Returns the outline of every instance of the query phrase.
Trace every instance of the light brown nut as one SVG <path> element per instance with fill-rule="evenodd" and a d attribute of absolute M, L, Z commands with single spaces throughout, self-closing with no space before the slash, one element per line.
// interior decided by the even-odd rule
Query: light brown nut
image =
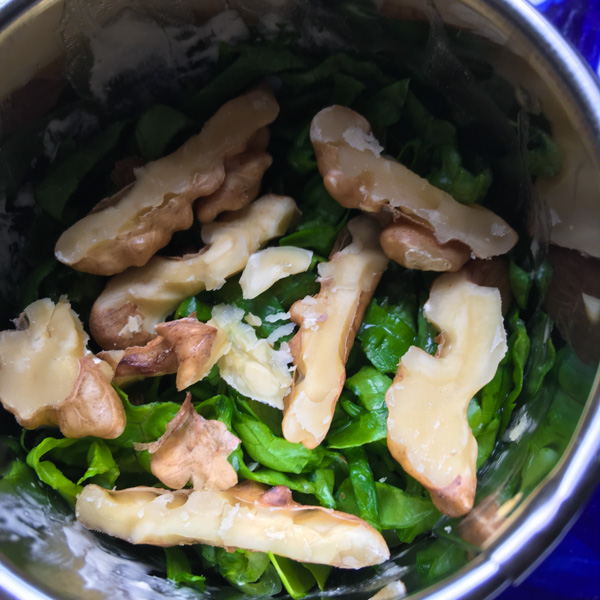
<path fill-rule="evenodd" d="M 551 245 L 549 252 L 549 259 L 554 273 L 544 301 L 544 308 L 556 323 L 558 329 L 563 338 L 572 345 L 579 358 L 586 364 L 595 365 L 600 359 L 600 259 L 582 254 L 578 251 Z"/>
<path fill-rule="evenodd" d="M 158 335 L 172 345 L 177 359 L 177 368 L 176 387 L 180 391 L 203 379 L 222 356 L 229 351 L 231 345 L 225 332 L 218 327 L 200 322 L 194 316 L 158 324 L 154 327 Z"/>
<path fill-rule="evenodd" d="M 322 287 L 316 296 L 309 296 L 296 302 L 290 310 L 292 320 L 301 327 L 289 344 L 296 368 L 292 390 L 285 402 L 283 429 L 284 437 L 291 442 L 300 442 L 309 449 L 319 445 L 328 432 L 336 405 L 346 378 L 345 365 L 357 331 L 371 297 L 388 262 L 378 243 L 380 229 L 376 222 L 366 215 L 352 219 L 347 225 L 352 238 L 351 244 L 333 254 L 329 262 L 320 264 L 318 268 Z"/>
<path fill-rule="evenodd" d="M 463 273 L 441 275 L 433 283 L 430 296 L 424 308 L 426 318 L 440 329 L 442 339 L 435 357 L 413 345 L 401 359 L 397 374 L 385 397 L 389 412 L 388 423 L 388 446 L 392 454 L 405 470 L 429 490 L 435 505 L 443 513 L 453 517 L 464 515 L 472 508 L 476 487 L 477 443 L 469 428 L 467 417 L 467 407 L 474 394 L 493 378 L 499 363 L 507 349 L 498 289 L 478 286 L 468 281 Z"/>
<path fill-rule="evenodd" d="M 191 395 L 189 391 L 181 408 L 167 425 L 165 432 L 157 441 L 147 444 L 134 443 L 135 450 L 147 450 L 151 455 L 150 464 L 152 473 L 164 484 L 174 489 L 182 489 L 191 481 L 194 489 L 209 489 L 226 490 L 237 484 L 237 473 L 226 458 L 239 446 L 240 440 L 228 431 L 225 424 L 217 420 L 207 420 L 197 413 L 191 402 Z"/>
<path fill-rule="evenodd" d="M 361 519 L 352 515 L 316 506 L 302 506 L 292 501 L 289 489 L 279 486 L 269 491 L 264 487 L 253 482 L 245 482 L 226 491 L 206 490 L 185 490 L 173 491 L 143 487 L 112 491 L 93 485 L 85 486 L 77 501 L 76 508 L 77 519 L 87 528 L 103 532 L 136 544 L 151 544 L 165 547 L 177 545 L 202 543 L 228 548 L 239 548 L 262 552 L 269 552 L 298 561 L 332 565 L 341 568 L 356 569 L 382 563 L 389 558 L 389 550 L 381 534 Z"/>
<path fill-rule="evenodd" d="M 17 330 L 0 332 L 0 399 L 4 407 L 13 414 L 23 427 L 31 429 L 44 425 L 58 425 L 65 436 L 76 438 L 90 435 L 106 438 L 117 438 L 124 429 L 126 420 L 122 403 L 110 383 L 113 373 L 110 366 L 94 356 L 85 349 L 88 338 L 77 315 L 72 311 L 68 302 L 62 301 L 55 305 L 50 299 L 42 299 L 28 306 L 17 322 Z"/>
<path fill-rule="evenodd" d="M 494 257 L 490 259 L 475 259 L 471 260 L 465 264 L 462 270 L 465 274 L 468 280 L 480 286 L 497 288 L 500 294 L 502 303 L 502 311 L 503 315 L 507 314 L 512 302 L 512 292 L 510 283 L 509 266 L 508 260 L 504 257 Z"/>
<path fill-rule="evenodd" d="M 402 219 L 387 226 L 380 235 L 380 242 L 383 250 L 388 257 L 406 268 L 427 271 L 456 272 L 470 259 L 471 253 L 470 248 L 461 242 L 451 241 L 444 244 L 439 243 L 430 229 L 407 219 Z"/>
<path fill-rule="evenodd" d="M 173 344 L 163 337 L 158 336 L 143 346 L 131 346 L 123 350 L 101 351 L 97 356 L 111 365 L 114 370 L 114 382 L 125 379 L 155 376 L 177 373 L 178 361 Z"/>
<path fill-rule="evenodd" d="M 264 172 L 272 165 L 272 156 L 266 152 L 259 150 L 249 150 L 227 160 L 225 164 L 225 178 L 222 185 L 212 194 L 198 199 L 195 205 L 196 218 L 202 223 L 212 222 L 221 212 L 238 210 L 245 207 L 257 197 L 259 192 Z"/>
<path fill-rule="evenodd" d="M 114 370 L 114 382 L 121 387 L 142 378 L 177 373 L 176 386 L 179 392 L 204 378 L 222 355 L 229 351 L 230 344 L 225 333 L 217 327 L 202 323 L 193 316 L 155 325 L 157 336 L 144 346 L 131 346 L 123 350 L 102 351 L 97 356 L 110 364 Z"/>
<path fill-rule="evenodd" d="M 140 156 L 134 155 L 120 160 L 115 163 L 113 170 L 111 174 L 111 179 L 120 191 L 135 182 L 136 178 L 135 171 L 146 163 L 144 161 Z"/>
<path fill-rule="evenodd" d="M 90 354 L 79 359 L 80 371 L 70 395 L 56 411 L 56 422 L 64 436 L 70 438 L 79 438 L 91 436 L 107 439 L 114 439 L 123 433 L 126 423 L 126 418 L 122 403 L 110 383 L 113 377 L 113 372 L 109 365 L 94 357 Z"/>
<path fill-rule="evenodd" d="M 137 169 L 135 183 L 113 197 L 102 202 L 92 212 L 65 231 L 56 243 L 55 254 L 58 260 L 76 269 L 100 275 L 111 275 L 121 272 L 130 266 L 142 266 L 162 247 L 166 245 L 175 231 L 189 228 L 193 221 L 192 203 L 196 198 L 212 194 L 221 186 L 225 176 L 225 160 L 244 151 L 257 132 L 276 119 L 279 109 L 272 92 L 257 88 L 224 104 L 205 125 L 199 134 L 191 138 L 172 154 Z"/>
<path fill-rule="evenodd" d="M 268 289 L 277 281 L 290 275 L 307 271 L 312 261 L 313 252 L 305 249 L 292 246 L 275 246 L 258 251 L 250 256 L 239 281 L 244 299 L 253 299 Z"/>
<path fill-rule="evenodd" d="M 155 336 L 155 326 L 172 313 L 181 301 L 206 289 L 214 289 L 222 286 L 227 278 L 239 272 L 244 268 L 251 253 L 257 250 L 269 240 L 283 235 L 297 214 L 296 204 L 291 198 L 271 194 L 260 198 L 241 211 L 232 214 L 228 220 L 204 225 L 202 229 L 202 239 L 208 245 L 198 253 L 178 258 L 155 256 L 145 267 L 133 268 L 112 278 L 93 306 L 90 318 L 91 334 L 103 349 L 123 349 L 132 345 L 143 345 Z"/>
<path fill-rule="evenodd" d="M 383 149 L 374 137 L 368 121 L 351 109 L 337 105 L 323 109 L 312 119 L 310 135 L 317 158 L 318 167 L 328 191 L 341 205 L 350 208 L 359 208 L 368 212 L 379 212 L 385 208 L 399 211 L 420 220 L 432 229 L 438 242 L 442 244 L 455 240 L 469 246 L 477 257 L 484 258 L 507 253 L 517 242 L 517 234 L 504 220 L 480 205 L 464 205 L 457 202 L 447 193 L 433 186 L 427 181 L 394 160 L 382 156 Z"/>

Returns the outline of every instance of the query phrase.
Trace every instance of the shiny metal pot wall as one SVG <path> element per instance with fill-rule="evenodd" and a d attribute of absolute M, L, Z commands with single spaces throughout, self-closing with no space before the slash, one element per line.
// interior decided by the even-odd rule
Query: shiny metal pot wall
<path fill-rule="evenodd" d="M 445 22 L 490 39 L 490 56 L 497 70 L 540 107 L 552 123 L 554 136 L 565 152 L 564 172 L 554 181 L 537 180 L 537 194 L 547 202 L 552 216 L 551 242 L 600 259 L 600 91 L 593 75 L 576 53 L 537 12 L 522 0 L 448 0 L 435 2 Z M 546 555 L 570 524 L 600 476 L 600 399 L 596 381 L 574 438 L 557 468 L 523 501 L 516 500 L 504 525 L 466 567 L 444 580 L 410 597 L 431 599 L 488 598 L 524 576 Z M 125 598 L 190 596 L 150 577 L 147 570 L 124 557 L 112 558 L 83 538 L 77 538 L 77 529 L 68 516 L 47 507 L 41 497 L 19 506 L 19 517 L 0 495 L 5 517 L 1 530 L 25 541 L 14 555 L 0 555 L 0 594 L 7 598 L 39 600 L 46 598 L 107 598 L 120 594 Z M 35 2 L 13 0 L 0 9 L 0 103 L 42 71 L 56 69 L 66 55 L 76 53 L 79 28 L 93 38 L 94 27 L 115 15 L 125 2 L 102 2 L 87 12 L 94 22 L 72 18 L 66 30 L 60 19 L 76 6 L 79 16 L 87 14 L 83 0 L 64 3 L 54 0 Z M 266 15 L 294 10 L 309 13 L 321 4 L 317 2 L 195 0 L 189 3 L 164 3 L 165 12 L 188 14 L 201 21 L 224 10 L 236 9 L 246 22 L 256 22 Z M 378 9 L 390 18 L 419 15 L 424 8 L 421 0 L 390 0 L 377 2 Z M 368 585 L 359 584 L 350 589 L 338 590 L 339 597 L 369 597 Z M 64 568 L 49 567 L 33 555 L 42 548 L 57 554 L 54 563 Z M 14 126 L 0 112 L 0 127 L 5 130 Z M 86 579 L 86 570 L 94 562 L 97 574 Z M 115 577 L 123 579 L 121 588 L 107 581 Z M 108 578 L 104 588 L 98 578 L 98 572 Z M 116 39 L 117 53 L 126 56 Z M 134 48 L 123 41 L 129 52 Z M 152 2 L 153 10 L 161 3 Z"/>

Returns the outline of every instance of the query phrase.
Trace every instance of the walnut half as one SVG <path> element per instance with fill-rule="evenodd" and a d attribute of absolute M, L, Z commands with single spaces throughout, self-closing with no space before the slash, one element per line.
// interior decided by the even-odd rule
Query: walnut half
<path fill-rule="evenodd" d="M 215 289 L 221 287 L 227 278 L 241 271 L 246 266 L 249 256 L 268 241 L 284 234 L 298 212 L 293 198 L 270 194 L 261 197 L 244 209 L 228 215 L 228 219 L 202 225 L 202 239 L 208 245 L 196 254 L 179 257 L 154 256 L 144 267 L 133 267 L 111 279 L 92 307 L 90 322 L 91 333 L 100 346 L 107 350 L 122 349 L 135 345 L 143 345 L 156 336 L 155 326 L 165 320 L 181 301 L 206 289 Z"/>
<path fill-rule="evenodd" d="M 383 149 L 373 135 L 368 121 L 351 109 L 336 105 L 320 110 L 311 122 L 310 137 L 316 153 L 318 166 L 328 192 L 342 205 L 349 208 L 358 208 L 368 212 L 379 212 L 383 210 L 410 216 L 432 231 L 439 245 L 454 240 L 469 247 L 478 258 L 486 258 L 507 253 L 517 243 L 517 234 L 505 221 L 487 209 L 477 204 L 467 206 L 457 202 L 447 193 L 435 187 L 397 161 L 382 156 Z"/>
<path fill-rule="evenodd" d="M 352 515 L 316 506 L 305 506 L 295 503 L 288 488 L 280 486 L 268 490 L 259 484 L 247 481 L 226 491 L 208 490 L 189 490 L 169 491 L 162 489 L 143 487 L 112 491 L 93 485 L 85 486 L 77 501 L 76 508 L 77 519 L 87 528 L 103 532 L 135 544 L 151 544 L 165 547 L 200 543 L 229 548 L 238 548 L 273 553 L 299 561 L 331 565 L 341 568 L 356 569 L 381 563 L 389 559 L 389 550 L 381 534 L 361 519 Z"/>
<path fill-rule="evenodd" d="M 336 404 L 342 390 L 346 376 L 345 365 L 357 331 L 367 306 L 388 261 L 379 245 L 380 228 L 372 217 L 362 216 L 353 219 L 347 224 L 352 241 L 348 246 L 333 254 L 329 262 L 318 265 L 321 288 L 316 296 L 308 296 L 296 302 L 290 310 L 292 320 L 301 327 L 290 343 L 290 348 L 296 368 L 294 385 L 290 394 L 285 401 L 283 428 L 284 437 L 290 442 L 300 442 L 308 448 L 313 448 L 319 445 L 329 430 Z"/>
<path fill-rule="evenodd" d="M 476 489 L 477 443 L 469 428 L 466 410 L 472 397 L 492 379 L 507 348 L 502 316 L 500 295 L 497 289 L 479 286 L 469 282 L 463 272 L 441 275 L 433 283 L 430 296 L 424 308 L 425 316 L 441 330 L 441 341 L 437 355 L 432 356 L 414 345 L 401 358 L 397 374 L 385 397 L 389 412 L 388 423 L 388 446 L 393 456 L 408 473 L 429 489 L 434 503 L 440 511 L 452 517 L 464 515 L 472 508 Z"/>
<path fill-rule="evenodd" d="M 123 271 L 130 266 L 142 266 L 161 248 L 167 244 L 175 231 L 187 229 L 193 224 L 193 203 L 195 199 L 212 194 L 222 185 L 226 174 L 225 162 L 232 157 L 244 152 L 255 135 L 278 117 L 279 107 L 272 93 L 266 89 L 255 89 L 227 102 L 206 123 L 200 132 L 171 154 L 137 169 L 135 182 L 112 197 L 104 200 L 96 206 L 92 212 L 65 231 L 56 243 L 55 254 L 58 260 L 76 269 L 100 275 L 112 275 Z M 258 159 L 263 172 L 270 160 L 268 156 Z"/>
<path fill-rule="evenodd" d="M 110 439 L 118 437 L 124 430 L 126 419 L 121 400 L 110 384 L 113 374 L 111 367 L 85 350 L 88 338 L 78 317 L 71 309 L 69 303 L 62 301 L 55 305 L 50 299 L 42 299 L 30 304 L 16 322 L 17 330 L 0 332 L 0 400 L 5 408 L 12 413 L 23 427 L 31 429 L 44 425 L 58 425 L 65 437 L 78 438 L 90 435 Z"/>

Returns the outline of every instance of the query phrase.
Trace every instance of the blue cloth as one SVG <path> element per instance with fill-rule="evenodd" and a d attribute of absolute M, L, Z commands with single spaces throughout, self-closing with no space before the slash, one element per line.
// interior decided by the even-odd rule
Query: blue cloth
<path fill-rule="evenodd" d="M 510 588 L 499 596 L 499 600 L 600 600 L 600 486 L 595 493 L 579 519 L 563 540 L 551 554 L 520 586 Z M 588 61 L 596 73 L 600 76 L 600 0 L 529 0 L 533 4 L 549 18 L 567 39 L 574 44 Z"/>
<path fill-rule="evenodd" d="M 501 594 L 496 600 L 600 600 L 600 486 L 575 524 L 559 545 L 533 573 L 519 586 L 510 588 Z"/>
<path fill-rule="evenodd" d="M 558 28 L 560 32 L 576 46 L 588 61 L 596 73 L 600 75 L 600 0 L 529 0 Z"/>

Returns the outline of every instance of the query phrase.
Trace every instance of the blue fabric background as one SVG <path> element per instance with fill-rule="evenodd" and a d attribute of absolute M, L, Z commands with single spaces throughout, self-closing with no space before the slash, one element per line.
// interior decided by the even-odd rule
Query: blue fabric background
<path fill-rule="evenodd" d="M 579 519 L 563 540 L 547 559 L 519 586 L 510 588 L 500 595 L 498 600 L 600 600 L 600 486 L 595 493 Z M 600 76 L 600 0 L 530 0 L 530 2 L 546 15 L 555 25 L 581 52 L 588 61 L 596 73 Z"/>

